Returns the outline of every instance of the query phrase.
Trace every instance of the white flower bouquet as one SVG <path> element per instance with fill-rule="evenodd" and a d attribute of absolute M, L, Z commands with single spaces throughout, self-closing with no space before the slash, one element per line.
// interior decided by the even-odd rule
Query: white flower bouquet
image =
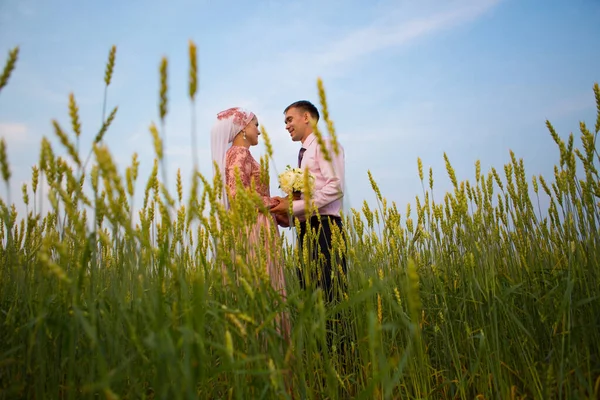
<path fill-rule="evenodd" d="M 285 171 L 279 174 L 279 186 L 285 193 L 294 197 L 294 199 L 298 199 L 300 195 L 304 190 L 304 171 L 300 168 L 292 168 L 288 165 Z M 315 179 L 313 175 L 309 173 L 309 177 L 310 187 L 312 189 Z"/>

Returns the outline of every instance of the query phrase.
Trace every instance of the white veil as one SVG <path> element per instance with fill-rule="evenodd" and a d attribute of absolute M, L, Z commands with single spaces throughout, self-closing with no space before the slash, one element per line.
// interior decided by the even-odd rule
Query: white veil
<path fill-rule="evenodd" d="M 222 111 L 217 114 L 217 120 L 211 130 L 211 149 L 213 164 L 216 163 L 222 180 L 223 189 L 220 201 L 227 209 L 229 206 L 226 189 L 225 161 L 227 151 L 231 146 L 231 144 L 238 133 L 244 129 L 252 120 L 255 116 L 254 113 L 238 107 L 235 107 Z M 216 175 L 216 170 L 213 171 Z"/>

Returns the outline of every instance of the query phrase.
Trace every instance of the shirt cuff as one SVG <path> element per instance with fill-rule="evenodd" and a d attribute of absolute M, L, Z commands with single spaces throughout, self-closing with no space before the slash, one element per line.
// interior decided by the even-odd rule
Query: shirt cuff
<path fill-rule="evenodd" d="M 295 217 L 298 217 L 303 216 L 304 212 L 304 204 L 305 200 L 303 199 L 299 199 L 301 200 L 293 200 L 292 205 L 292 212 Z"/>

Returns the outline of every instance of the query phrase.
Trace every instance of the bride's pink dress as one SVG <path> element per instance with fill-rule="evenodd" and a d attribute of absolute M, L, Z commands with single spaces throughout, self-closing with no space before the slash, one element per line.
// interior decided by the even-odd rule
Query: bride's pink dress
<path fill-rule="evenodd" d="M 283 271 L 283 264 L 279 256 L 280 252 L 277 241 L 280 233 L 275 218 L 271 215 L 258 214 L 257 221 L 250 230 L 247 237 L 250 250 L 256 246 L 262 246 L 266 248 L 267 266 L 267 272 L 274 288 L 285 300 L 286 296 L 285 279 Z M 233 199 L 236 193 L 236 180 L 235 171 L 237 166 L 243 187 L 249 189 L 254 181 L 254 187 L 267 207 L 277 204 L 277 200 L 271 198 L 269 184 L 261 182 L 260 175 L 260 165 L 253 157 L 247 148 L 240 146 L 232 146 L 226 153 L 225 173 L 226 177 L 226 184 L 231 194 Z M 289 338 L 290 327 L 287 315 L 282 315 L 278 317 L 281 331 L 285 338 Z M 266 241 L 260 237 L 261 228 L 270 230 L 271 234 L 264 237 L 271 237 L 272 241 Z"/>

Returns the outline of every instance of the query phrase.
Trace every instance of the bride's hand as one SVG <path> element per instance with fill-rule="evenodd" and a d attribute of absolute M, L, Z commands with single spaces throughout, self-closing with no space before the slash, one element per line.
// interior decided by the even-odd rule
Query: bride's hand
<path fill-rule="evenodd" d="M 288 212 L 288 207 L 289 205 L 288 198 L 275 197 L 278 201 L 278 202 L 275 206 L 271 206 L 270 210 L 272 214 L 287 214 Z"/>

